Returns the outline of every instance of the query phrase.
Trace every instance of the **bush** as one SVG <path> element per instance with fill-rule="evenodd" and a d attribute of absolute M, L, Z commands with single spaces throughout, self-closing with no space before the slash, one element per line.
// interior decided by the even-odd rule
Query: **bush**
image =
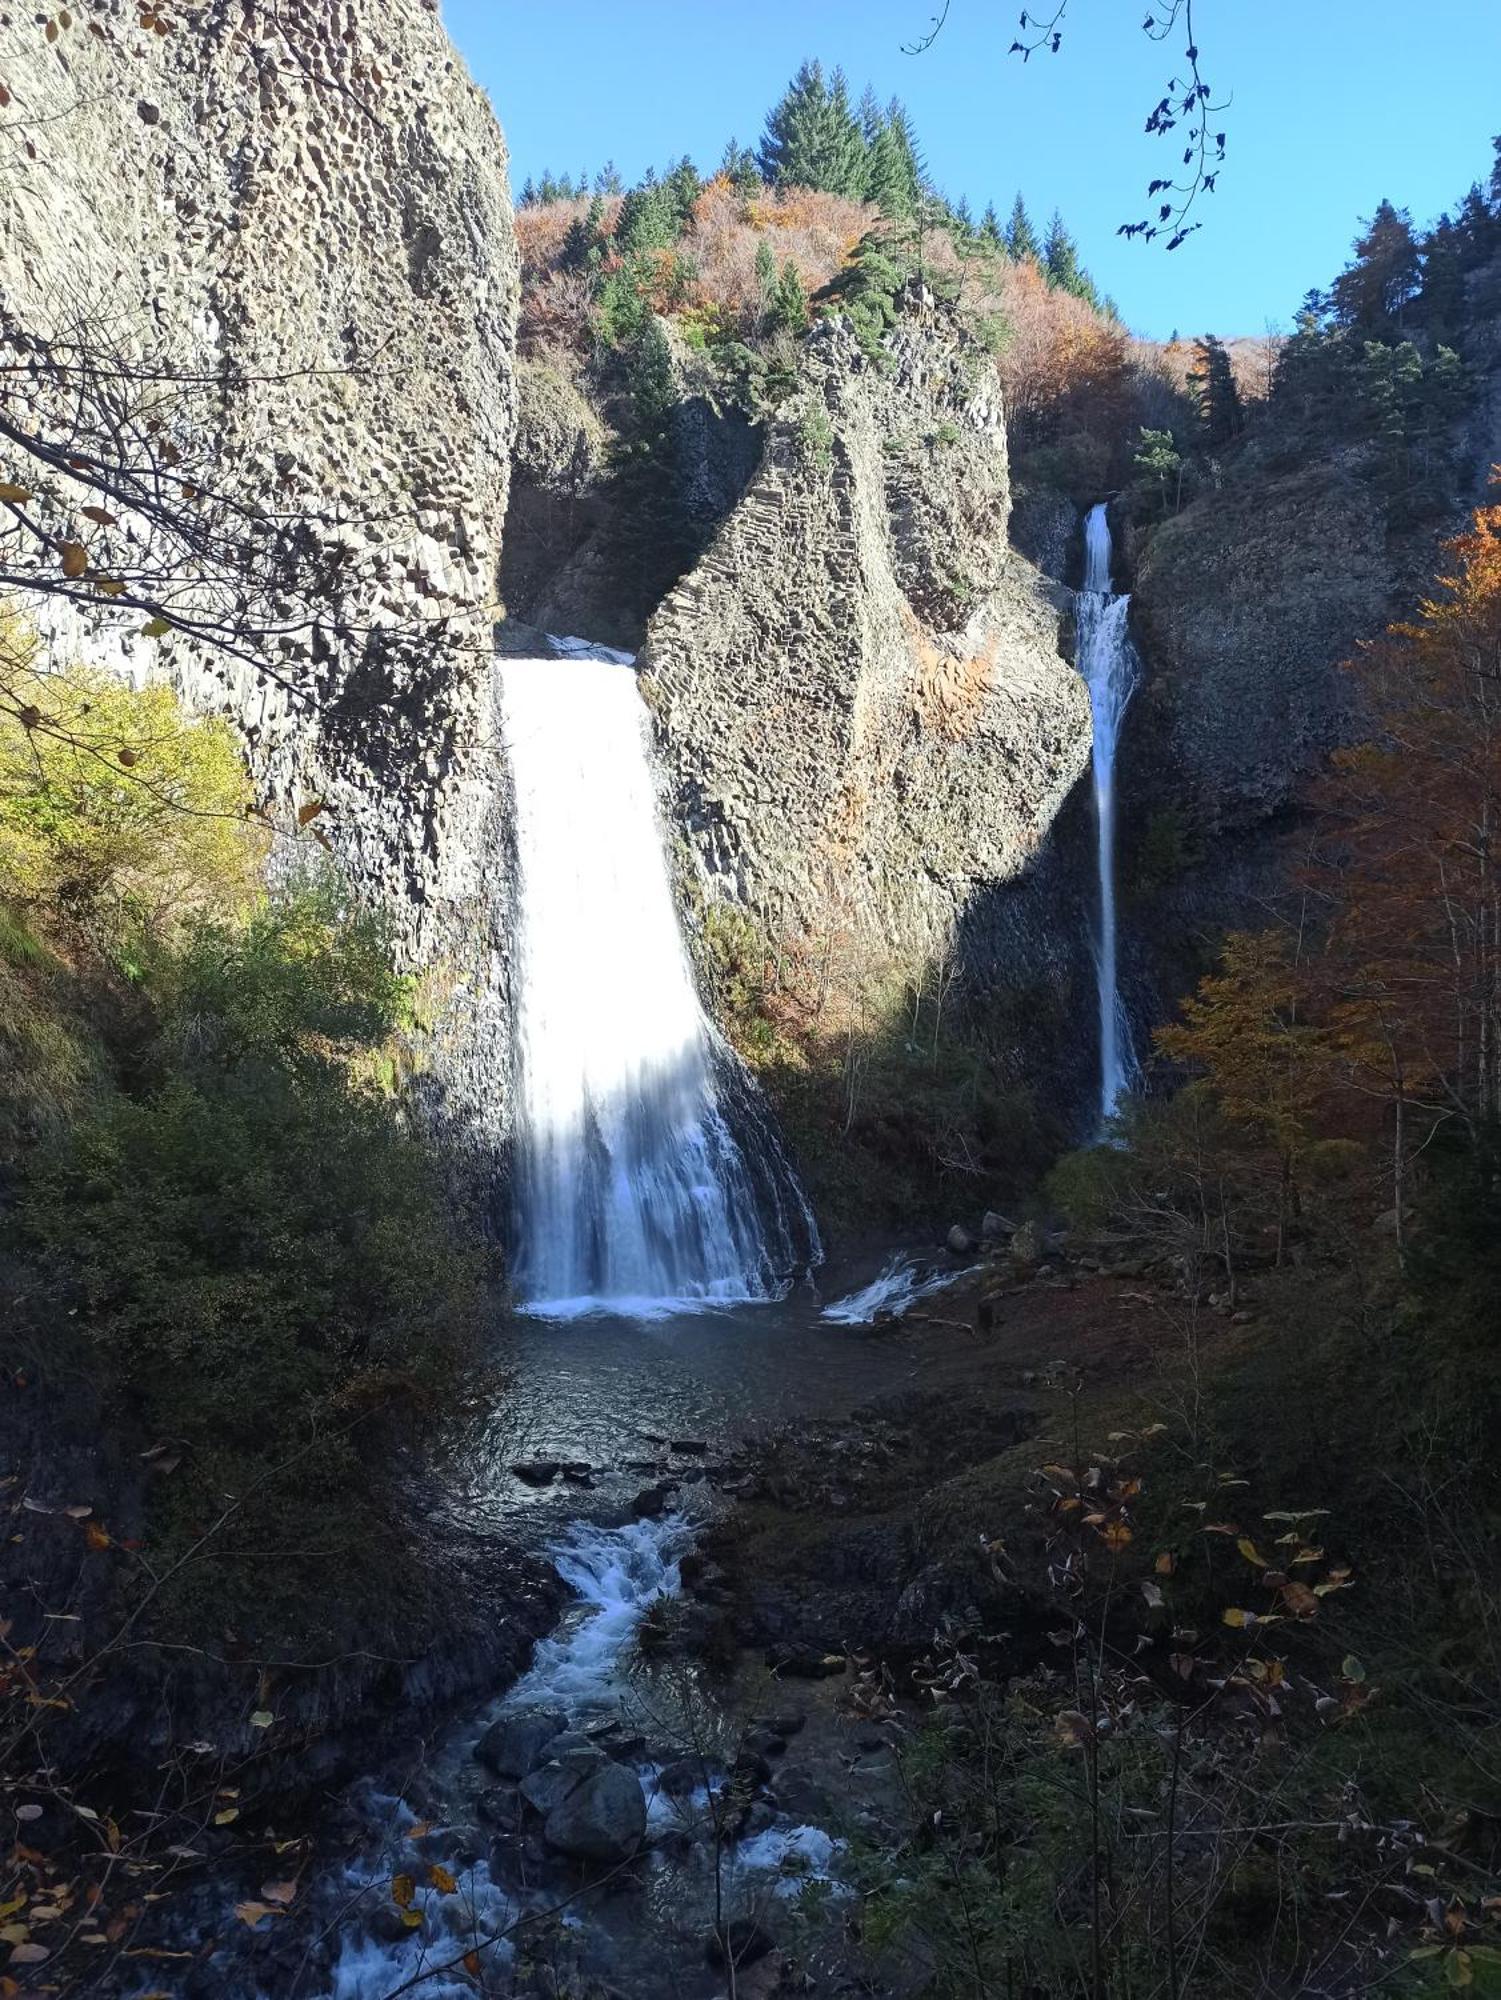
<path fill-rule="evenodd" d="M 6 674 L 6 703 L 0 709 L 0 891 L 15 907 L 47 909 L 118 936 L 127 930 L 156 930 L 172 915 L 207 904 L 238 908 L 251 894 L 265 843 L 247 822 L 251 791 L 234 735 L 220 719 L 188 719 L 166 686 L 135 687 L 99 672 L 73 667 L 65 675 L 33 667 L 22 655 Z M 14 627 L 0 642 L 15 654 Z"/>

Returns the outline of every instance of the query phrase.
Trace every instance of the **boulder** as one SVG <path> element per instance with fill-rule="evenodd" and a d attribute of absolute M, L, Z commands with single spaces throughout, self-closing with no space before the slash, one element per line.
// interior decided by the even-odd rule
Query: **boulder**
<path fill-rule="evenodd" d="M 547 1814 L 543 1830 L 545 1842 L 553 1850 L 576 1859 L 608 1863 L 627 1859 L 640 1845 L 646 1832 L 646 1803 L 641 1784 L 633 1772 L 618 1764 L 606 1763 L 575 1785 Z"/>
<path fill-rule="evenodd" d="M 969 1230 L 957 1223 L 950 1227 L 946 1239 L 948 1249 L 955 1255 L 968 1255 L 975 1247 L 975 1239 Z"/>
<path fill-rule="evenodd" d="M 992 1245 L 1001 1243 L 1014 1234 L 1015 1225 L 996 1211 L 987 1210 L 982 1220 L 981 1231 L 981 1239 L 983 1243 Z"/>
<path fill-rule="evenodd" d="M 1027 1221 L 1017 1228 L 1011 1238 L 1009 1249 L 1012 1263 L 1019 1272 L 1033 1272 L 1041 1262 L 1044 1251 L 1042 1232 L 1035 1221 Z"/>
<path fill-rule="evenodd" d="M 522 1711 L 499 1718 L 480 1739 L 475 1750 L 476 1759 L 497 1776 L 514 1779 L 525 1778 L 542 1763 L 549 1747 L 564 1729 L 566 1717 L 560 1709 Z"/>
<path fill-rule="evenodd" d="M 749 1965 L 764 1957 L 773 1948 L 774 1940 L 761 1925 L 749 1919 L 736 1918 L 711 1931 L 706 1942 L 706 1958 L 717 1969 L 731 1963 L 737 1968 Z"/>
<path fill-rule="evenodd" d="M 704 1783 L 704 1761 L 696 1756 L 682 1756 L 663 1766 L 657 1777 L 658 1788 L 669 1797 L 678 1798 L 689 1796 Z"/>
<path fill-rule="evenodd" d="M 534 1771 L 520 1784 L 521 1795 L 540 1813 L 548 1815 L 582 1784 L 605 1768 L 608 1761 L 601 1752 L 592 1748 L 570 1750 L 562 1760 L 553 1760 Z"/>

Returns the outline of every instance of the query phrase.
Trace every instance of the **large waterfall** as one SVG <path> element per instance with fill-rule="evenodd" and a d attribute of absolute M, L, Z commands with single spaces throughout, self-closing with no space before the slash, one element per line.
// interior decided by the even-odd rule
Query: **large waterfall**
<path fill-rule="evenodd" d="M 655 1316 L 674 1309 L 776 1298 L 818 1246 L 811 1217 L 757 1095 L 703 1013 L 680 933 L 656 805 L 645 708 L 629 658 L 571 646 L 568 657 L 500 661 L 506 747 L 514 791 L 520 898 L 516 1004 L 520 1104 L 515 1182 L 515 1278 L 519 1295 L 534 1311 L 561 1316 L 597 1310 Z"/>
<path fill-rule="evenodd" d="M 1132 1066 L 1129 1039 L 1119 995 L 1115 865 L 1115 764 L 1121 722 L 1136 684 L 1136 661 L 1128 630 L 1129 597 L 1111 592 L 1112 548 L 1106 506 L 1101 502 L 1086 514 L 1083 587 L 1077 597 L 1077 660 L 1089 689 L 1093 720 L 1093 779 L 1097 829 L 1098 933 L 1096 942 L 1101 1121 L 1110 1120 L 1129 1081 Z"/>

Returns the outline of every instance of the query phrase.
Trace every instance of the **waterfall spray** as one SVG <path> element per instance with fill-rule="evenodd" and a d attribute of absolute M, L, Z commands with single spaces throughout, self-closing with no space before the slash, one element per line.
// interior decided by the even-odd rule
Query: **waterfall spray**
<path fill-rule="evenodd" d="M 522 1300 L 539 1312 L 560 1317 L 597 1309 L 653 1317 L 675 1309 L 776 1298 L 817 1251 L 817 1236 L 803 1196 L 754 1092 L 702 1010 L 681 936 L 657 811 L 645 709 L 628 656 L 585 657 L 560 644 L 571 658 L 505 659 L 500 664 L 506 747 L 515 800 L 520 901 L 516 993 L 519 1098 L 514 1272 Z M 722 1097 L 729 1086 L 737 1098 L 734 1130 Z"/>
<path fill-rule="evenodd" d="M 1096 946 L 1100 1080 L 1099 1110 L 1102 1123 L 1111 1119 L 1129 1082 L 1133 1064 L 1118 988 L 1118 953 L 1115 878 L 1115 761 L 1122 719 L 1136 685 L 1136 661 L 1128 630 L 1129 596 L 1111 593 L 1111 540 L 1105 504 L 1094 505 L 1085 519 L 1085 560 L 1083 586 L 1077 597 L 1078 666 L 1089 687 L 1093 721 L 1092 762 L 1097 834 L 1098 919 Z"/>

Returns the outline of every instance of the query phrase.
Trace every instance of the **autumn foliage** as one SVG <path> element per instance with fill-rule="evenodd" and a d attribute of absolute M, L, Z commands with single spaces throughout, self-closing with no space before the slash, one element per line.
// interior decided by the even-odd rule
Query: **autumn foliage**
<path fill-rule="evenodd" d="M 1315 1136 L 1359 1143 L 1386 1177 L 1395 1236 L 1404 1243 L 1417 1165 L 1436 1138 L 1476 1149 L 1501 1113 L 1501 882 L 1497 873 L 1501 825 L 1501 504 L 1477 511 L 1469 531 L 1447 544 L 1449 567 L 1416 614 L 1361 650 L 1346 667 L 1366 726 L 1363 741 L 1338 753 L 1313 793 L 1318 831 L 1301 869 L 1300 923 L 1284 932 L 1230 939 L 1222 967 L 1186 1006 L 1182 1023 L 1159 1034 L 1162 1051 L 1204 1079 L 1228 1120 L 1272 1146 L 1288 1177 Z"/>

